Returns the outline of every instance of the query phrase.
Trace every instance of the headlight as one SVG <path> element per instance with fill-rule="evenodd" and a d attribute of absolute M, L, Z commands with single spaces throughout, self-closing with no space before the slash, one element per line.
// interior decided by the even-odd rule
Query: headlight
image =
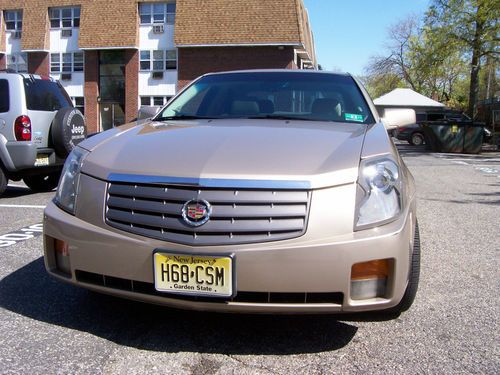
<path fill-rule="evenodd" d="M 362 160 L 360 167 L 358 182 L 358 191 L 360 196 L 357 201 L 355 230 L 363 229 L 386 223 L 395 220 L 401 211 L 401 191 L 402 187 L 399 168 L 395 161 L 388 157 L 370 159 Z"/>
<path fill-rule="evenodd" d="M 55 198 L 55 202 L 59 207 L 72 214 L 75 214 L 75 206 L 78 189 L 81 168 L 83 161 L 89 152 L 77 146 L 69 155 L 66 160 L 64 165 Z"/>

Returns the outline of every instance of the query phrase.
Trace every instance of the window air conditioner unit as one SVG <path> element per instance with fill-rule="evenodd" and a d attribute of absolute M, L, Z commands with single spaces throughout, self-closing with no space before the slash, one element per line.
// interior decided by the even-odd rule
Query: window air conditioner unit
<path fill-rule="evenodd" d="M 152 78 L 155 79 L 162 79 L 163 77 L 163 72 L 161 71 L 156 71 L 152 72 Z"/>
<path fill-rule="evenodd" d="M 72 35 L 72 30 L 70 29 L 62 29 L 61 33 L 61 37 L 71 37 Z"/>
<path fill-rule="evenodd" d="M 22 34 L 21 35 L 21 31 L 16 31 L 12 33 L 11 32 L 11 37 L 14 39 L 20 39 Z"/>
<path fill-rule="evenodd" d="M 164 24 L 154 24 L 153 27 L 153 33 L 156 34 L 160 34 L 164 33 Z"/>
<path fill-rule="evenodd" d="M 71 73 L 62 73 L 61 76 L 61 80 L 62 80 L 66 81 L 71 80 L 72 76 Z"/>

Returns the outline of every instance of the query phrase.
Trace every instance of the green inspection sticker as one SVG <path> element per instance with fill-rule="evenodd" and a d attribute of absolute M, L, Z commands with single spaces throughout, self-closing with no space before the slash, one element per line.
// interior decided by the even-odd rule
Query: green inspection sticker
<path fill-rule="evenodd" d="M 358 114 L 353 114 L 345 113 L 345 120 L 352 121 L 361 122 L 365 121 L 363 119 L 363 116 Z"/>

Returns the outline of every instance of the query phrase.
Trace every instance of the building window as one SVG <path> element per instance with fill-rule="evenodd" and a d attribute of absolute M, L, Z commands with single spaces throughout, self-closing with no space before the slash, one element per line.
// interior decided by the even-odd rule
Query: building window
<path fill-rule="evenodd" d="M 50 24 L 52 29 L 62 28 L 66 28 L 79 27 L 80 23 L 80 7 L 66 7 L 64 8 L 50 8 L 49 11 Z"/>
<path fill-rule="evenodd" d="M 171 98 L 171 96 L 141 96 L 140 98 L 140 102 L 141 106 L 162 106 L 166 104 Z"/>
<path fill-rule="evenodd" d="M 168 69 L 177 69 L 177 50 L 167 50 L 166 53 L 166 59 L 165 68 Z"/>
<path fill-rule="evenodd" d="M 73 56 L 73 70 L 76 72 L 83 72 L 84 70 L 84 57 L 82 52 L 78 52 L 80 53 L 74 53 Z"/>
<path fill-rule="evenodd" d="M 27 53 L 18 53 L 16 54 L 10 54 L 6 55 L 7 57 L 7 69 L 9 69 L 18 72 L 26 72 L 28 71 L 27 60 Z"/>
<path fill-rule="evenodd" d="M 6 29 L 8 31 L 21 31 L 22 29 L 22 10 L 6 10 L 5 12 L 4 10 L 4 14 Z"/>
<path fill-rule="evenodd" d="M 169 3 L 139 3 L 139 8 L 140 24 L 145 25 L 163 23 L 173 25 L 175 22 L 176 2 L 171 2 Z"/>
<path fill-rule="evenodd" d="M 76 108 L 83 114 L 84 114 L 84 97 L 71 97 L 72 100 L 75 107 Z"/>
<path fill-rule="evenodd" d="M 155 50 L 151 51 L 147 50 L 140 50 L 140 71 L 162 71 L 168 69 L 177 69 L 177 50 Z"/>
<path fill-rule="evenodd" d="M 83 72 L 84 68 L 83 56 L 83 52 L 70 52 L 66 53 L 50 53 L 50 72 L 55 73 L 79 72 Z"/>
<path fill-rule="evenodd" d="M 142 50 L 140 52 L 140 70 L 151 70 L 150 55 L 151 55 L 150 51 L 146 51 Z"/>

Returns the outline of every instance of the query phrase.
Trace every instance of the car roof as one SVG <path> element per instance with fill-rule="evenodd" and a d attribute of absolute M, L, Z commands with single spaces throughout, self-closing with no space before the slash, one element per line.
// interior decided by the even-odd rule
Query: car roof
<path fill-rule="evenodd" d="M 250 69 L 248 70 L 237 70 L 218 72 L 213 72 L 205 74 L 202 76 L 215 75 L 233 74 L 242 73 L 278 73 L 297 74 L 301 73 L 312 74 L 324 74 L 340 76 L 351 76 L 351 73 L 337 72 L 326 71 L 320 70 L 298 69 Z"/>
<path fill-rule="evenodd" d="M 27 73 L 17 72 L 9 70 L 0 70 L 0 76 L 9 75 L 15 75 L 19 76 L 23 78 L 30 79 L 49 80 L 55 82 L 57 81 L 52 78 L 53 77 L 47 76 L 42 76 L 40 75 Z"/>

